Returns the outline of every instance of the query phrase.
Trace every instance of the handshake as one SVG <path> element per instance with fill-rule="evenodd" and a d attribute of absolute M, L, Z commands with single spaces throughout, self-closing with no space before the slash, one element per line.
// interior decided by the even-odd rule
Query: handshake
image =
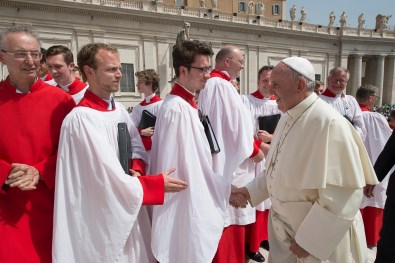
<path fill-rule="evenodd" d="M 249 201 L 251 203 L 250 199 L 250 195 L 246 187 L 243 187 L 239 188 L 233 185 L 232 186 L 231 194 L 229 200 L 229 204 L 236 208 L 245 208 L 248 204 Z"/>

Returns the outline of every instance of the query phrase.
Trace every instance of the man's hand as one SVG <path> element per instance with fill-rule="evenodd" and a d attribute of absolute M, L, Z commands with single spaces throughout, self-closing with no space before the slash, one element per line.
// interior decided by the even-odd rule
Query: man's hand
<path fill-rule="evenodd" d="M 266 157 L 270 148 L 270 144 L 269 144 L 262 142 L 260 146 L 260 150 L 263 152 Z"/>
<path fill-rule="evenodd" d="M 14 163 L 12 165 L 12 170 L 11 170 L 7 179 L 5 183 L 9 185 L 11 187 L 17 187 L 22 190 L 24 191 L 29 190 L 33 190 L 35 189 L 40 177 L 38 170 L 32 166 L 24 164 Z"/>
<path fill-rule="evenodd" d="M 259 130 L 257 134 L 257 138 L 261 141 L 265 142 L 263 143 L 267 143 L 271 142 L 273 135 L 269 133 L 268 132 L 263 130 Z"/>
<path fill-rule="evenodd" d="M 178 192 L 187 188 L 187 183 L 184 181 L 177 179 L 174 178 L 170 176 L 168 176 L 176 170 L 175 168 L 172 168 L 168 170 L 164 172 L 163 171 L 164 184 L 165 188 L 165 192 Z"/>
<path fill-rule="evenodd" d="M 250 196 L 248 191 L 247 188 L 243 187 L 241 188 L 237 188 L 237 187 L 232 185 L 232 189 L 229 201 L 229 204 L 236 208 L 245 208 L 248 204 L 249 199 L 250 201 Z"/>
<path fill-rule="evenodd" d="M 310 254 L 305 250 L 297 244 L 295 240 L 293 240 L 290 247 L 291 252 L 297 257 L 299 258 L 303 258 L 309 256 Z"/>
<path fill-rule="evenodd" d="M 140 132 L 141 135 L 146 136 L 153 136 L 154 132 L 154 127 L 149 127 L 145 129 L 142 129 Z"/>
<path fill-rule="evenodd" d="M 260 149 L 258 153 L 259 154 L 256 154 L 253 158 L 252 156 L 252 160 L 256 163 L 257 163 L 263 160 L 264 158 L 264 154 Z"/>
<path fill-rule="evenodd" d="M 371 185 L 367 184 L 363 189 L 363 191 L 364 195 L 368 198 L 374 197 L 373 191 L 375 186 L 376 185 Z"/>
<path fill-rule="evenodd" d="M 129 169 L 130 175 L 136 177 L 142 176 L 141 175 L 141 173 L 132 169 Z"/>

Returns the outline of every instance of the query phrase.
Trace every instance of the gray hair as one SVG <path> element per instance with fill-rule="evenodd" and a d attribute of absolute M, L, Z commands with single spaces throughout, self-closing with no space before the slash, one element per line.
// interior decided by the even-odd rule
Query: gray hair
<path fill-rule="evenodd" d="M 298 78 L 303 78 L 306 82 L 307 86 L 307 90 L 310 92 L 313 92 L 314 90 L 315 85 L 315 81 L 311 80 L 304 76 L 299 73 L 287 65 L 289 75 L 295 80 L 300 79 Z"/>
<path fill-rule="evenodd" d="M 363 103 L 367 101 L 368 100 L 370 96 L 376 96 L 377 92 L 378 94 L 378 88 L 375 86 L 370 84 L 367 84 L 363 85 L 357 90 L 356 95 L 356 99 L 359 103 Z"/>
<path fill-rule="evenodd" d="M 39 37 L 37 31 L 33 29 L 33 28 L 31 25 L 27 24 L 12 24 L 9 28 L 5 29 L 0 35 L 0 44 L 1 49 L 5 49 L 5 39 L 8 34 L 13 33 L 18 33 L 23 32 L 30 35 L 34 38 L 36 39 L 40 46 L 40 44 Z"/>
<path fill-rule="evenodd" d="M 347 79 L 349 79 L 350 75 L 350 73 L 348 69 L 346 68 L 344 68 L 339 66 L 337 67 L 336 67 L 330 70 L 329 75 L 329 77 L 332 77 L 334 73 L 339 72 L 345 72 L 347 75 Z"/>

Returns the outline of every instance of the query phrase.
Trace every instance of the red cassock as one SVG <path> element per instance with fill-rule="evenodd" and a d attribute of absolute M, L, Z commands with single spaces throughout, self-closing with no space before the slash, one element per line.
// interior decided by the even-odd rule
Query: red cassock
<path fill-rule="evenodd" d="M 75 105 L 74 100 L 68 94 L 45 83 L 39 79 L 30 87 L 30 92 L 26 94 L 17 93 L 15 87 L 7 80 L 0 82 L 0 183 L 2 187 L 0 191 L 0 262 L 51 262 L 51 251 L 55 172 L 58 143 L 62 121 Z M 40 173 L 41 178 L 34 191 L 22 191 L 18 188 L 12 188 L 4 184 L 12 168 L 11 163 L 20 163 L 34 166 Z"/>

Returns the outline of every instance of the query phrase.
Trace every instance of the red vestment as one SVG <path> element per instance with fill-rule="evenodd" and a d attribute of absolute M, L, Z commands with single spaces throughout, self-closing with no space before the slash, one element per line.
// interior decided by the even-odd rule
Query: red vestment
<path fill-rule="evenodd" d="M 30 87 L 30 92 L 26 94 L 17 93 L 15 87 L 7 80 L 0 82 L 0 183 L 2 187 L 0 191 L 0 262 L 51 262 L 52 229 L 55 174 L 56 159 L 61 125 L 64 118 L 75 105 L 74 100 L 68 94 L 45 83 L 39 79 Z M 35 190 L 23 191 L 16 187 L 12 188 L 4 184 L 12 168 L 11 163 L 19 163 L 34 166 L 39 172 L 41 178 Z"/>

